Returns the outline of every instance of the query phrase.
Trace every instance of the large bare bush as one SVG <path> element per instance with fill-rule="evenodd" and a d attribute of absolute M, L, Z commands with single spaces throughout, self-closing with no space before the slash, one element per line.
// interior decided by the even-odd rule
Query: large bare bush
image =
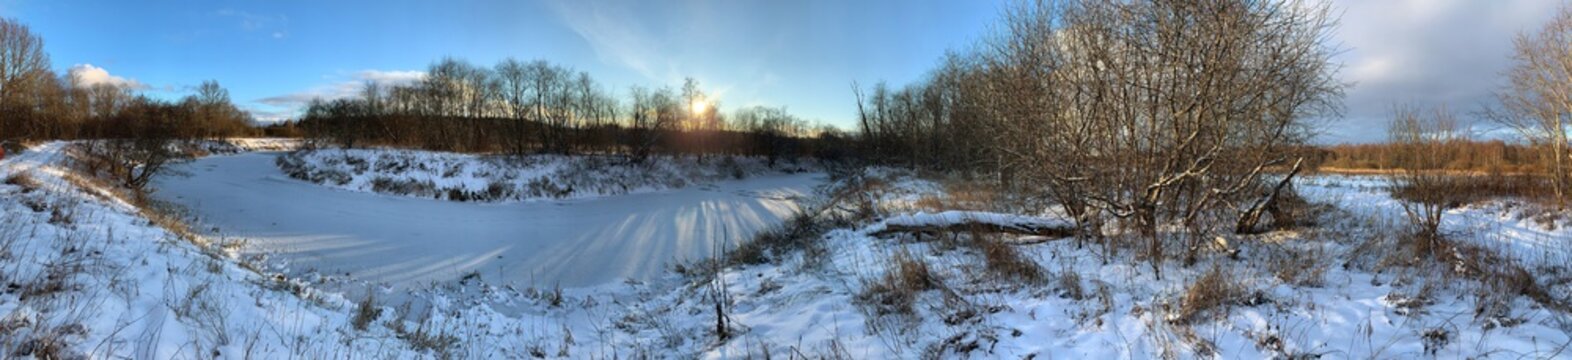
<path fill-rule="evenodd" d="M 1183 237 L 1190 256 L 1219 224 L 1229 224 L 1271 185 L 1261 178 L 1270 167 L 1292 165 L 1316 118 L 1335 113 L 1344 84 L 1337 81 L 1331 57 L 1337 50 L 1327 42 L 1334 24 L 1326 4 L 1320 2 L 1211 0 L 1072 1 L 1017 3 L 1005 12 L 1003 26 L 973 54 L 949 56 L 926 81 L 894 92 L 881 84 L 868 93 L 858 92 L 861 125 L 872 155 L 893 162 L 989 173 L 1018 190 L 1052 200 L 1081 222 L 1087 236 L 1098 236 L 1106 219 L 1117 219 L 1146 241 L 1145 252 L 1156 263 L 1166 257 L 1160 227 L 1176 224 L 1192 233 Z"/>

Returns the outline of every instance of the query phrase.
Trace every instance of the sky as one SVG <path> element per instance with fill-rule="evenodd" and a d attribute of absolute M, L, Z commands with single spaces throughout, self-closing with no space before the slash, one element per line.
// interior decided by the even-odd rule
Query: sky
<path fill-rule="evenodd" d="M 180 97 L 205 80 L 216 80 L 229 89 L 236 103 L 263 121 L 290 118 L 311 98 L 348 96 L 363 81 L 409 81 L 434 61 L 452 55 L 487 67 L 506 57 L 545 60 L 588 72 L 609 89 L 622 93 L 631 85 L 676 87 L 691 76 L 726 109 L 755 105 L 782 106 L 801 117 L 850 128 L 856 111 L 850 84 L 886 81 L 896 86 L 922 78 L 948 50 L 964 50 L 987 34 L 1006 0 L 903 1 L 899 0 L 836 0 L 512 1 L 490 0 L 432 1 L 318 1 L 156 0 L 150 1 L 0 0 L 0 15 L 22 21 L 43 37 L 55 69 L 95 81 L 128 84 L 155 96 Z M 1488 106 L 1510 61 L 1511 38 L 1520 31 L 1537 29 L 1560 6 L 1556 0 L 1331 0 L 1342 21 L 1332 40 L 1343 50 L 1333 59 L 1341 65 L 1339 76 L 1349 84 L 1342 116 L 1322 121 L 1320 143 L 1381 141 L 1387 114 L 1394 103 L 1447 107 L 1466 114 Z M 1486 137 L 1501 131 L 1483 120 L 1473 129 Z"/>

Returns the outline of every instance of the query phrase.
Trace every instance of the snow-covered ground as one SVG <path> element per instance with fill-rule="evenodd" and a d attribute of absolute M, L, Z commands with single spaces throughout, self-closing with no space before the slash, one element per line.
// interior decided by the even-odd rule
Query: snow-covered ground
<path fill-rule="evenodd" d="M 743 329 L 741 338 L 706 352 L 709 357 L 737 357 L 742 354 L 821 352 L 851 355 L 855 358 L 968 357 L 1003 358 L 1101 358 L 1208 357 L 1233 358 L 1557 358 L 1572 357 L 1572 316 L 1464 277 L 1446 275 L 1447 267 L 1403 266 L 1386 263 L 1405 259 L 1387 258 L 1398 225 L 1393 202 L 1377 179 L 1330 177 L 1299 182 L 1311 200 L 1340 205 L 1325 215 L 1319 227 L 1230 239 L 1240 259 L 1215 254 L 1192 266 L 1163 264 L 1161 279 L 1131 250 L 1103 257 L 1098 247 L 1062 240 L 1015 247 L 1022 257 L 1040 266 L 1042 280 L 1020 282 L 988 268 L 984 247 L 932 238 L 918 241 L 906 236 L 873 236 L 888 223 L 945 225 L 956 222 L 958 213 L 901 215 L 857 229 L 833 230 L 824 239 L 830 258 L 793 257 L 782 264 L 735 268 L 720 276 L 734 296 L 732 319 Z M 1572 249 L 1572 231 L 1547 229 L 1500 214 L 1487 206 L 1454 210 L 1448 214 L 1448 233 L 1463 242 L 1500 244 L 1510 254 L 1552 254 Z M 900 257 L 924 263 L 939 284 L 917 294 L 913 314 L 885 313 L 888 304 L 868 301 L 870 289 L 886 280 Z M 1524 266 L 1561 301 L 1572 300 L 1565 258 L 1554 255 L 1525 259 Z M 1229 284 L 1217 308 L 1187 314 L 1188 290 L 1209 273 Z M 941 187 L 908 179 L 877 196 L 891 209 L 904 209 Z M 974 218 L 1021 222 L 1023 217 L 964 214 Z"/>
<path fill-rule="evenodd" d="M 770 174 L 679 189 L 587 199 L 486 204 L 452 202 L 340 190 L 291 179 L 274 167 L 275 152 L 201 158 L 177 168 L 183 175 L 162 177 L 154 184 L 159 197 L 185 206 L 210 233 L 247 242 L 246 253 L 268 255 L 294 275 L 318 274 L 324 283 L 347 279 L 407 287 L 477 276 L 495 284 L 577 287 L 603 284 L 627 279 L 646 280 L 678 261 L 690 261 L 714 255 L 720 245 L 730 248 L 760 229 L 776 225 L 799 209 L 797 203 L 824 179 L 820 173 Z"/>
<path fill-rule="evenodd" d="M 702 160 L 688 156 L 656 156 L 641 164 L 630 163 L 624 156 L 587 156 L 535 155 L 523 157 L 466 154 L 394 149 L 331 149 L 298 150 L 279 157 L 276 164 L 290 177 L 341 189 L 444 200 L 489 202 L 531 200 L 575 199 L 673 189 L 756 176 L 803 172 L 815 166 L 804 162 L 782 161 L 771 168 L 763 158 L 735 156 L 711 156 Z"/>
<path fill-rule="evenodd" d="M 147 223 L 129 204 L 95 195 L 109 190 L 63 180 L 72 176 L 53 161 L 63 144 L 53 143 L 0 163 L 0 178 L 19 172 L 30 172 L 43 186 L 1 185 L 0 276 L 13 285 L 0 295 L 0 357 L 39 357 L 46 345 L 97 358 L 535 358 L 713 358 L 814 357 L 861 358 L 1309 358 L 1567 358 L 1572 324 L 1568 314 L 1435 267 L 1409 264 L 1389 253 L 1399 218 L 1379 179 L 1314 176 L 1298 183 L 1310 200 L 1332 204 L 1315 227 L 1226 239 L 1238 257 L 1210 253 L 1193 266 L 1164 262 L 1161 280 L 1135 250 L 1103 255 L 1101 247 L 1054 239 L 1009 242 L 1015 258 L 961 236 L 916 237 L 881 233 L 891 225 L 947 225 L 960 219 L 1062 225 L 1052 214 L 918 213 L 923 198 L 945 196 L 946 186 L 895 171 L 870 171 L 883 185 L 860 191 L 879 208 L 874 217 L 813 236 L 823 250 L 776 254 L 774 262 L 729 267 L 714 277 L 655 271 L 646 279 L 555 291 L 547 284 L 505 286 L 486 274 L 419 289 L 374 288 L 379 299 L 414 298 L 418 308 L 382 300 L 361 308 L 358 296 L 344 296 L 257 266 L 283 259 L 247 263 L 229 250 L 252 246 L 214 238 L 186 241 Z M 1448 236 L 1517 257 L 1559 300 L 1571 299 L 1564 255 L 1572 242 L 1572 229 L 1522 205 L 1501 200 L 1448 213 Z M 325 207 L 344 200 L 326 194 L 355 195 L 379 206 L 355 207 L 353 213 L 323 212 L 300 215 L 324 223 L 387 216 L 385 202 L 415 202 L 508 211 L 516 206 L 572 207 L 629 196 L 561 203 L 465 204 L 330 190 L 277 176 L 265 181 L 322 190 L 305 198 Z M 244 154 L 193 162 L 190 180 L 229 170 L 267 168 L 264 154 Z M 1215 307 L 1187 313 L 1190 289 L 1205 278 L 1227 280 Z M 1037 266 L 1036 277 L 989 267 L 1001 258 L 1021 260 Z M 717 297 L 724 300 L 731 337 L 723 342 L 715 334 Z M 909 299 L 880 286 L 893 279 L 912 286 Z M 929 275 L 915 281 L 903 277 L 919 262 Z M 700 218 L 701 206 L 675 219 Z M 273 217 L 260 208 L 240 214 Z M 386 251 L 366 243 L 360 251 Z"/>

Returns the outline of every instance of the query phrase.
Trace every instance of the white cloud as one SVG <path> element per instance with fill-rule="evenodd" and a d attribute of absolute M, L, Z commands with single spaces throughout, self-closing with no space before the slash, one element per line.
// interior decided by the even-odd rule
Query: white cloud
<path fill-rule="evenodd" d="M 386 86 L 407 84 L 419 81 L 425 77 L 424 71 L 406 71 L 364 70 L 345 76 L 340 76 L 331 83 L 320 85 L 301 91 L 258 99 L 255 104 L 246 107 L 260 122 L 272 122 L 284 120 L 297 116 L 312 99 L 333 100 L 357 96 L 367 83 L 378 83 Z"/>
<path fill-rule="evenodd" d="M 109 74 L 105 69 L 89 64 L 79 64 L 73 66 L 68 69 L 68 75 L 82 85 L 91 86 L 102 84 L 106 84 L 131 89 L 141 90 L 150 88 L 150 86 L 135 80 Z"/>

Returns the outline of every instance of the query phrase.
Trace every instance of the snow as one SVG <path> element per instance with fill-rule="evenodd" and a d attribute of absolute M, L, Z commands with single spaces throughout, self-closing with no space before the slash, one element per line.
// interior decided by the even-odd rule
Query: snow
<path fill-rule="evenodd" d="M 497 285 L 581 287 L 630 279 L 647 280 L 677 262 L 710 257 L 720 244 L 730 247 L 759 229 L 772 226 L 798 211 L 798 199 L 809 195 L 824 176 L 812 173 L 759 175 L 742 181 L 726 181 L 672 190 L 567 201 L 543 201 L 491 204 L 463 203 L 345 191 L 287 178 L 274 166 L 274 152 L 206 157 L 179 167 L 186 176 L 161 177 L 155 184 L 158 197 L 186 206 L 213 234 L 246 242 L 248 254 L 264 254 L 279 261 L 291 275 L 318 273 L 325 276 L 408 287 L 452 280 L 475 274 Z"/>
<path fill-rule="evenodd" d="M 1445 358 L 1538 358 L 1567 356 L 1572 316 L 1543 308 L 1515 294 L 1505 294 L 1507 309 L 1498 313 L 1478 312 L 1489 289 L 1467 280 L 1426 272 L 1423 268 L 1374 270 L 1342 264 L 1356 261 L 1362 240 L 1391 232 L 1395 202 L 1366 178 L 1312 178 L 1299 184 L 1312 200 L 1332 202 L 1344 207 L 1322 233 L 1274 233 L 1265 238 L 1235 242 L 1247 260 L 1207 259 L 1190 268 L 1166 262 L 1160 281 L 1145 263 L 1126 253 L 1106 262 L 1096 250 L 1067 240 L 1017 247 L 1056 278 L 1043 285 L 1019 286 L 1007 284 L 978 265 L 982 260 L 974 250 L 949 248 L 938 242 L 873 237 L 885 224 L 942 225 L 965 219 L 1014 217 L 981 213 L 899 214 L 861 229 L 831 231 L 825 240 L 833 255 L 820 267 L 800 258 L 783 264 L 732 269 L 722 276 L 736 297 L 734 320 L 746 328 L 743 338 L 706 352 L 708 358 L 735 358 L 747 354 L 808 352 L 841 349 L 854 358 L 982 357 L 991 358 L 1132 358 L 1181 357 L 1266 358 L 1311 355 L 1338 358 L 1408 358 L 1434 356 Z M 929 263 L 960 300 L 930 290 L 921 296 L 915 318 L 878 316 L 856 306 L 856 295 L 870 281 L 882 278 L 891 257 L 905 253 Z M 1256 304 L 1228 304 L 1226 313 L 1187 324 L 1174 322 L 1173 312 L 1190 281 L 1212 267 L 1223 266 L 1226 277 L 1242 285 Z M 1314 281 L 1288 281 L 1277 276 L 1270 258 L 1287 254 L 1306 255 L 1319 270 Z M 1537 243 L 1572 248 L 1568 230 L 1533 230 Z M 1499 217 L 1461 208 L 1447 216 L 1460 218 L 1453 226 Z M 1505 241 L 1517 245 L 1516 230 L 1465 241 Z M 1083 289 L 1086 298 L 1074 299 L 1066 290 L 1066 280 Z"/>
<path fill-rule="evenodd" d="M 242 267 L 237 263 L 147 223 L 136 210 L 124 202 L 89 194 L 108 194 L 111 190 L 99 187 L 79 188 L 71 173 L 59 165 L 65 143 L 48 143 L 0 162 L 0 176 L 26 173 L 42 185 L 36 189 L 0 184 L 0 209 L 6 214 L 0 222 L 0 276 L 9 286 L 0 297 L 0 320 L 6 330 L 0 334 L 0 356 L 25 358 L 51 355 L 42 349 L 52 342 L 68 348 L 51 356 L 70 358 L 81 355 L 93 357 L 170 358 L 177 355 L 226 358 L 312 356 L 359 353 L 374 357 L 410 351 L 394 338 L 359 337 L 339 330 L 349 317 L 341 310 L 350 304 L 341 298 L 304 291 L 291 293 L 270 288 L 271 279 Z M 43 203 L 49 209 L 35 212 L 28 203 Z M 71 214 L 58 218 L 56 212 Z"/>
<path fill-rule="evenodd" d="M 1056 222 L 1057 218 L 976 212 L 916 213 L 911 203 L 921 196 L 943 196 L 943 187 L 898 171 L 871 169 L 888 186 L 867 195 L 878 203 L 883 220 L 830 230 L 820 238 L 827 253 L 793 253 L 777 263 L 726 268 L 715 278 L 686 278 L 652 267 L 639 279 L 557 291 L 546 282 L 510 286 L 482 270 L 477 280 L 438 281 L 433 287 L 372 287 L 379 299 L 409 298 L 418 308 L 382 301 L 380 314 L 364 331 L 353 326 L 359 295 L 343 295 L 323 278 L 289 276 L 344 262 L 365 267 L 379 256 L 400 267 L 429 259 L 391 256 L 423 253 L 493 265 L 524 266 L 518 258 L 558 252 L 524 248 L 571 249 L 608 266 L 628 254 L 689 244 L 647 243 L 613 252 L 606 242 L 653 228 L 673 240 L 732 226 L 733 220 L 700 221 L 735 214 L 737 227 L 771 211 L 764 203 L 806 196 L 817 175 L 760 175 L 741 182 L 575 200 L 474 204 L 347 191 L 290 179 L 278 173 L 265 152 L 211 157 L 187 164 L 191 177 L 161 179 L 161 196 L 187 203 L 209 223 L 244 222 L 219 228 L 218 234 L 245 233 L 312 241 L 266 259 L 248 258 L 269 242 L 212 236 L 187 242 L 149 223 L 132 206 L 107 195 L 113 190 L 78 180 L 58 162 L 63 143 L 50 143 L 0 162 L 0 178 L 26 171 L 42 184 L 36 191 L 0 183 L 0 280 L 20 286 L 59 283 L 38 295 L 11 288 L 0 294 L 0 357 L 32 358 L 41 339 L 56 339 L 72 354 L 95 358 L 692 358 L 723 359 L 772 356 L 863 358 L 1290 358 L 1568 358 L 1572 317 L 1514 294 L 1490 293 L 1491 287 L 1429 268 L 1382 265 L 1381 248 L 1402 216 L 1378 177 L 1308 177 L 1295 185 L 1310 200 L 1334 205 L 1318 227 L 1230 239 L 1240 256 L 1206 255 L 1194 267 L 1165 261 L 1160 280 L 1134 250 L 1110 255 L 1067 239 L 1010 246 L 1046 271 L 1045 283 L 1019 284 L 987 270 L 982 252 L 962 242 L 874 234 L 886 224 L 944 224 L 962 220 Z M 1541 281 L 1564 281 L 1572 230 L 1527 205 L 1505 199 L 1452 210 L 1445 221 L 1449 236 L 1518 257 Z M 894 256 L 908 256 L 928 263 L 944 287 L 919 292 L 912 316 L 875 314 L 857 298 L 867 285 L 884 277 Z M 1173 317 L 1191 281 L 1216 267 L 1246 295 L 1188 322 Z M 724 285 L 735 337 L 716 341 L 711 290 Z M 421 243 L 400 242 L 412 230 L 434 227 L 454 235 Z M 550 242 L 534 236 L 575 229 L 588 236 Z M 368 234 L 389 235 L 392 247 L 345 240 Z M 523 235 L 477 242 L 491 226 Z M 275 229 L 269 219 L 296 221 L 319 229 Z M 452 347 L 420 348 L 421 339 L 454 339 Z M 627 226 L 598 227 L 587 222 L 630 217 Z M 1550 288 L 1562 299 L 1572 299 L 1563 282 Z M 1311 275 L 1287 279 L 1280 273 L 1300 269 Z M 304 206 L 267 205 L 267 201 L 309 203 Z M 504 259 L 485 259 L 495 249 L 503 249 Z M 351 269 L 352 280 L 374 273 Z M 71 221 L 52 220 L 59 208 Z M 288 272 L 264 266 L 285 262 Z M 326 232 L 328 225 L 354 232 Z M 571 225 L 531 226 L 561 221 Z"/>

